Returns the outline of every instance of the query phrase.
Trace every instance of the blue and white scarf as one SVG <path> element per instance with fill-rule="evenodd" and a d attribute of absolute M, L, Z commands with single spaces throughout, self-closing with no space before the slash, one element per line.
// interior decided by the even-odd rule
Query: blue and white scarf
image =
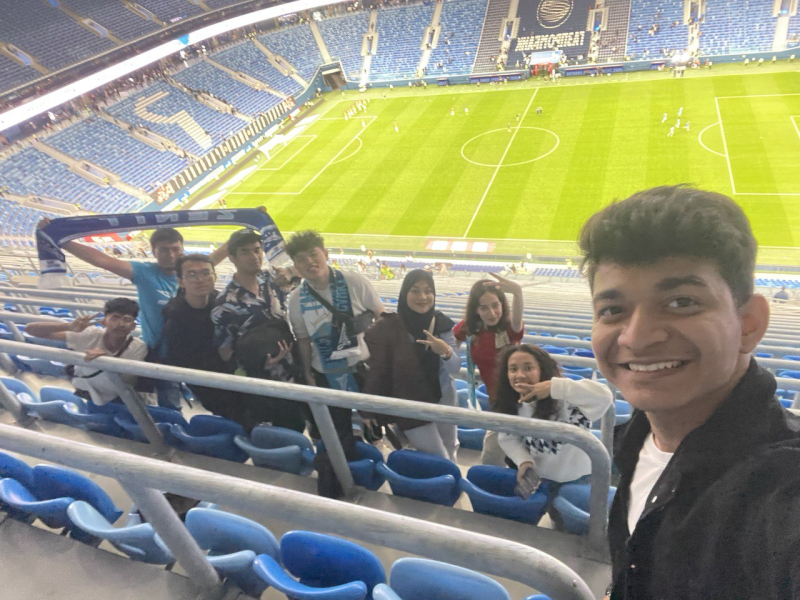
<path fill-rule="evenodd" d="M 74 239 L 87 236 L 150 229 L 187 227 L 201 225 L 239 225 L 259 230 L 263 237 L 265 258 L 271 262 L 285 251 L 284 240 L 273 220 L 263 208 L 253 209 L 226 209 L 218 210 L 129 213 L 60 218 L 53 219 L 51 223 L 36 232 L 37 249 L 41 275 L 39 286 L 43 288 L 54 288 L 68 285 L 65 254 L 61 249 L 63 244 Z"/>
<path fill-rule="evenodd" d="M 310 336 L 316 348 L 325 374 L 332 388 L 349 391 L 359 391 L 347 359 L 359 355 L 358 339 L 356 335 L 349 335 L 345 324 L 336 322 L 331 313 L 311 294 L 308 281 L 304 281 L 301 285 L 299 293 L 300 309 Z M 349 291 L 342 273 L 334 269 L 330 269 L 329 281 L 331 296 L 331 306 L 346 315 L 353 316 L 353 311 Z"/>

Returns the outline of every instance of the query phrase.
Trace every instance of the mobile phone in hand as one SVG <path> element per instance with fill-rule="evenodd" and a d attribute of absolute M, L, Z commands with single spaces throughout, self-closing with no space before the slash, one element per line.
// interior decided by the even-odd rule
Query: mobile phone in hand
<path fill-rule="evenodd" d="M 514 490 L 515 494 L 523 500 L 527 500 L 530 496 L 536 492 L 541 483 L 541 479 L 533 468 L 529 468 L 524 475 L 519 483 L 515 486 Z"/>

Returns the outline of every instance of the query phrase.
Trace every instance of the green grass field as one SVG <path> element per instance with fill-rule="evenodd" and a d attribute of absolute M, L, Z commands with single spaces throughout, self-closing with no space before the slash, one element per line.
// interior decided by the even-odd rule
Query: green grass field
<path fill-rule="evenodd" d="M 222 191 L 230 208 L 265 205 L 283 232 L 311 228 L 326 233 L 331 246 L 366 244 L 374 248 L 423 249 L 430 239 L 479 239 L 497 242 L 496 251 L 573 254 L 576 236 L 587 217 L 611 201 L 650 186 L 688 182 L 731 195 L 746 209 L 761 246 L 793 248 L 800 245 L 800 64 L 756 68 L 734 65 L 673 80 L 666 72 L 567 81 L 558 85 L 529 82 L 509 85 L 420 90 L 372 90 L 365 96 L 330 94 L 316 114 L 319 118 L 268 159 L 255 152 L 234 172 L 199 195 L 199 200 Z M 763 249 L 775 256 L 769 262 L 799 262 L 797 253 L 779 248 Z M 367 96 L 371 99 L 366 112 L 345 121 L 346 110 Z M 682 106 L 681 128 L 667 136 Z"/>

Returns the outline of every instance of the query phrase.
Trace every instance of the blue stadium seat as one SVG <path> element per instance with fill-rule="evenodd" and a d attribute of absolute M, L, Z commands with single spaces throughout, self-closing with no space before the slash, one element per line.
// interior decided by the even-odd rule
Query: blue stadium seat
<path fill-rule="evenodd" d="M 162 407 L 152 406 L 145 407 L 155 422 L 157 427 L 164 437 L 169 443 L 170 431 L 170 425 L 179 425 L 186 429 L 190 426 L 188 423 L 178 411 Z M 147 439 L 140 427 L 131 414 L 127 410 L 114 415 L 114 421 L 125 433 L 131 439 L 144 443 L 148 443 Z"/>
<path fill-rule="evenodd" d="M 305 81 L 310 82 L 318 68 L 323 62 L 318 46 L 308 25 L 303 24 L 286 27 L 258 36 L 258 40 L 271 51 L 287 60 Z"/>
<path fill-rule="evenodd" d="M 363 35 L 367 32 L 370 18 L 370 13 L 366 11 L 358 11 L 350 14 L 324 19 L 317 24 L 332 58 L 338 58 L 342 63 L 346 79 L 353 81 L 359 81 L 363 59 L 361 54 Z"/>
<path fill-rule="evenodd" d="M 483 450 L 483 446 L 486 430 L 477 428 L 468 428 L 459 426 L 457 430 L 458 439 L 461 447 L 481 451 Z"/>
<path fill-rule="evenodd" d="M 585 535 L 588 531 L 590 486 L 586 484 L 580 484 L 568 483 L 560 487 L 553 501 L 553 507 L 561 517 L 565 530 L 574 535 Z M 617 488 L 611 486 L 608 495 L 608 503 L 609 509 Z"/>
<path fill-rule="evenodd" d="M 422 52 L 421 47 L 424 30 L 429 26 L 433 15 L 434 5 L 433 3 L 383 8 L 379 8 L 377 21 L 378 43 L 376 52 L 372 60 L 370 71 L 370 80 L 402 79 L 406 77 L 413 77 L 419 64 Z"/>
<path fill-rule="evenodd" d="M 133 522 L 123 527 L 116 527 L 91 505 L 83 501 L 74 501 L 67 507 L 67 515 L 71 522 L 73 530 L 81 531 L 85 536 L 107 541 L 130 558 L 138 561 L 152 564 L 163 565 L 173 563 L 175 559 L 169 550 L 157 535 L 150 524 Z"/>
<path fill-rule="evenodd" d="M 261 425 L 252 429 L 249 440 L 244 434 L 234 437 L 234 443 L 251 457 L 254 465 L 305 476 L 313 472 L 314 449 L 310 440 L 301 433 L 289 429 L 265 425 Z"/>
<path fill-rule="evenodd" d="M 244 462 L 249 458 L 248 454 L 237 446 L 234 442 L 234 438 L 245 434 L 244 428 L 240 424 L 222 417 L 211 415 L 195 415 L 187 426 L 174 422 L 170 427 L 168 441 L 181 449 L 191 452 L 237 462 Z"/>
<path fill-rule="evenodd" d="M 188 511 L 185 521 L 186 526 L 201 548 L 209 551 L 208 560 L 217 570 L 220 576 L 234 583 L 247 594 L 258 598 L 268 585 L 252 570 L 252 563 L 257 555 L 267 555 L 280 562 L 280 546 L 271 532 L 265 527 L 241 516 L 209 508 L 194 508 Z"/>
<path fill-rule="evenodd" d="M 453 75 L 471 73 L 483 26 L 483 22 L 487 4 L 486 0 L 449 0 L 444 2 L 440 19 L 441 30 L 437 46 L 431 53 L 427 69 L 429 74 Z"/>
<path fill-rule="evenodd" d="M 537 524 L 545 512 L 549 496 L 550 483 L 544 480 L 539 489 L 526 500 L 522 500 L 515 494 L 514 489 L 517 483 L 517 470 L 487 465 L 477 465 L 470 468 L 466 477 L 459 480 L 460 487 L 469 496 L 474 512 L 482 513 L 531 524 Z"/>
<path fill-rule="evenodd" d="M 406 497 L 452 507 L 462 492 L 457 482 L 462 478 L 458 466 L 447 459 L 421 452 L 409 450 L 397 450 L 390 454 L 385 464 L 380 463 L 375 466 L 378 472 L 388 480 L 394 495 Z"/>
<path fill-rule="evenodd" d="M 393 564 L 390 576 L 391 590 L 395 592 L 396 596 L 404 600 L 512 600 L 505 588 L 493 579 L 471 570 L 446 563 L 420 558 L 401 558 Z M 391 595 L 382 596 L 376 593 L 375 598 L 392 598 Z M 388 587 L 382 585 L 381 589 Z"/>
<path fill-rule="evenodd" d="M 328 535 L 301 531 L 292 531 L 285 534 L 281 540 L 281 557 L 286 570 L 271 556 L 264 554 L 258 556 L 253 565 L 256 573 L 270 585 L 290 598 L 298 600 L 355 600 L 372 599 L 372 591 L 375 586 L 386 581 L 385 572 L 381 563 L 370 551 L 354 543 Z M 290 574 L 300 580 L 295 581 Z"/>

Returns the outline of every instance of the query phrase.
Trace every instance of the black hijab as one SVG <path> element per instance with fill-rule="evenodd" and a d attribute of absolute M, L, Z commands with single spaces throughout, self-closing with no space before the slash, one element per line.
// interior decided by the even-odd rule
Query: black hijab
<path fill-rule="evenodd" d="M 408 332 L 415 340 L 414 349 L 420 363 L 423 377 L 433 391 L 441 397 L 441 387 L 439 382 L 440 362 L 440 357 L 425 345 L 416 343 L 416 340 L 427 340 L 424 330 L 429 330 L 432 320 L 434 320 L 432 335 L 437 336 L 443 333 L 452 330 L 455 324 L 450 318 L 435 309 L 435 303 L 426 313 L 419 313 L 409 307 L 407 301 L 408 293 L 414 285 L 422 281 L 428 284 L 435 294 L 435 285 L 432 275 L 423 269 L 416 269 L 408 272 L 403 281 L 398 300 L 398 312 Z"/>

